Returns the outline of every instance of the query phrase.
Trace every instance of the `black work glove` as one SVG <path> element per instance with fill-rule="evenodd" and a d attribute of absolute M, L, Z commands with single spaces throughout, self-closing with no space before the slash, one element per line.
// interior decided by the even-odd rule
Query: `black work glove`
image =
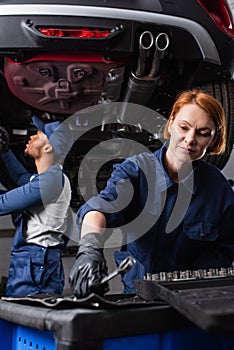
<path fill-rule="evenodd" d="M 0 154 L 5 153 L 9 150 L 9 137 L 8 133 L 4 128 L 0 126 Z"/>
<path fill-rule="evenodd" d="M 81 298 L 86 296 L 93 292 L 102 295 L 109 291 L 108 282 L 100 286 L 100 282 L 107 274 L 107 266 L 106 261 L 103 254 L 103 238 L 101 234 L 92 233 L 88 233 L 83 236 L 79 242 L 78 247 L 78 251 L 75 263 L 71 270 L 69 279 L 69 283 L 74 295 L 78 298 Z"/>

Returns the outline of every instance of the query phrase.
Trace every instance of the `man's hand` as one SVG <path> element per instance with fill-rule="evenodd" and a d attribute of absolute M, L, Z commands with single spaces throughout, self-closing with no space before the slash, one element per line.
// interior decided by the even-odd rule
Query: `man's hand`
<path fill-rule="evenodd" d="M 75 263 L 70 273 L 69 283 L 74 295 L 79 298 L 84 297 L 93 292 L 103 295 L 104 293 L 108 292 L 109 288 L 107 283 L 100 285 L 101 279 L 107 275 L 107 266 L 106 261 L 103 254 L 102 239 L 102 235 L 94 233 L 88 233 L 83 236 L 78 245 L 78 251 Z"/>
<path fill-rule="evenodd" d="M 9 150 L 9 136 L 7 132 L 4 128 L 0 126 L 0 154 L 5 153 Z"/>

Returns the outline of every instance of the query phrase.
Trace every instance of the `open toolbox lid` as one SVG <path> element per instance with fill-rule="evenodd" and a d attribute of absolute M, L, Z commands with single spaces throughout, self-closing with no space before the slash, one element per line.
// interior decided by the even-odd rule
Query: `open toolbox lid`
<path fill-rule="evenodd" d="M 166 302 L 195 324 L 200 328 L 206 331 L 214 331 L 227 334 L 233 334 L 234 330 L 234 277 L 222 277 L 200 280 L 191 280 L 165 281 L 141 280 L 135 280 L 136 295 L 145 300 L 150 301 L 160 299 Z"/>

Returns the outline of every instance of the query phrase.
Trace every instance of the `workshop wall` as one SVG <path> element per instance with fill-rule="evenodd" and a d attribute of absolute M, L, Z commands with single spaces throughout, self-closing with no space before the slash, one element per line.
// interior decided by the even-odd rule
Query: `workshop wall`
<path fill-rule="evenodd" d="M 222 171 L 223 173 L 229 181 L 232 181 L 234 185 L 234 150 L 233 150 L 230 156 L 229 160 L 226 165 L 223 169 Z M 233 1 L 234 3 L 234 0 Z M 233 187 L 234 189 L 234 186 Z"/>

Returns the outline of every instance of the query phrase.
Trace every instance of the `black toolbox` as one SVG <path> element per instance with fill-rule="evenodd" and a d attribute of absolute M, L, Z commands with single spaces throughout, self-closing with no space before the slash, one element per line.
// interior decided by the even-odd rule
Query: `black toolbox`
<path fill-rule="evenodd" d="M 144 300 L 151 301 L 160 299 L 166 302 L 200 328 L 206 331 L 220 333 L 230 335 L 234 334 L 234 277 L 230 276 L 225 277 L 210 278 L 198 279 L 186 279 L 167 281 L 159 280 L 161 281 L 147 280 L 149 279 L 135 281 L 136 294 Z"/>

